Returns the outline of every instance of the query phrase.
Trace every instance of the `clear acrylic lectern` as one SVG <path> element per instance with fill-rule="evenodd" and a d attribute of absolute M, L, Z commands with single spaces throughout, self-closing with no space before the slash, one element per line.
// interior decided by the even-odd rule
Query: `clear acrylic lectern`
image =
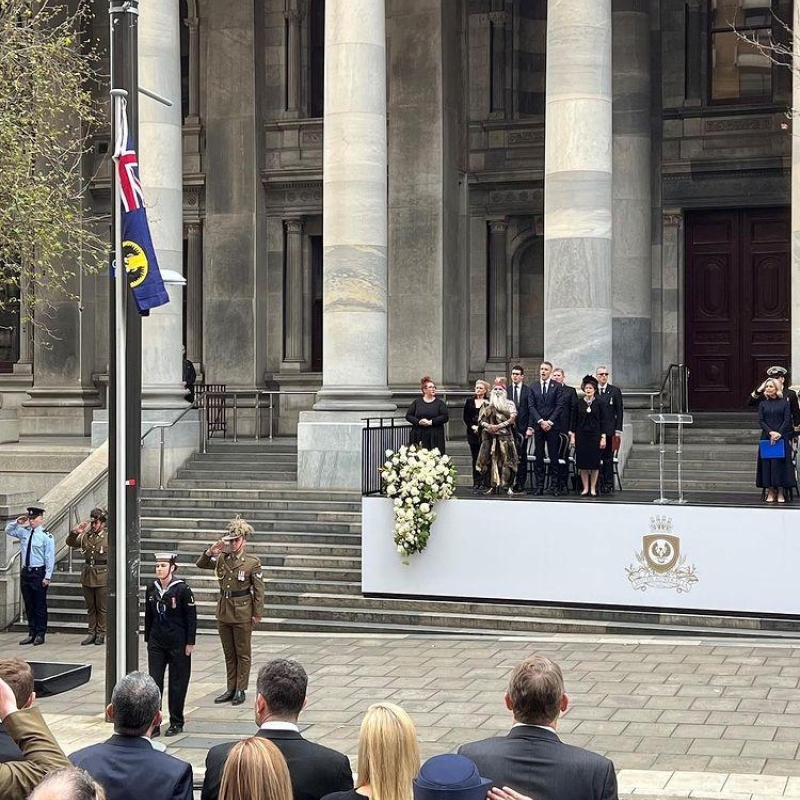
<path fill-rule="evenodd" d="M 649 419 L 659 428 L 659 482 L 660 496 L 652 502 L 662 504 L 675 503 L 682 504 L 686 502 L 683 498 L 682 487 L 682 438 L 683 426 L 694 422 L 691 414 L 655 414 L 649 415 Z M 676 451 L 677 461 L 677 485 L 678 497 L 674 501 L 665 497 L 664 488 L 664 480 L 666 444 L 666 425 L 677 425 L 677 447 Z"/>

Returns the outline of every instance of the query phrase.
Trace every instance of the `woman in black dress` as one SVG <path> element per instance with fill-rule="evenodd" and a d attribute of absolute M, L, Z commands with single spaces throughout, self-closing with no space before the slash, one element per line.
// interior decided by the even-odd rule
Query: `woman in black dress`
<path fill-rule="evenodd" d="M 783 457 L 771 458 L 762 458 L 760 448 L 757 463 L 757 487 L 767 489 L 766 502 L 785 503 L 785 489 L 796 488 L 796 481 L 791 458 L 791 439 L 793 431 L 790 405 L 783 398 L 776 381 L 769 379 L 764 386 L 764 399 L 760 401 L 758 408 L 759 422 L 762 431 L 760 440 L 771 440 L 773 446 L 783 448 Z"/>
<path fill-rule="evenodd" d="M 488 382 L 481 380 L 476 380 L 473 397 L 466 400 L 464 408 L 463 417 L 466 428 L 467 439 L 471 453 L 473 477 L 473 494 L 477 494 L 483 486 L 483 475 L 475 468 L 481 442 L 481 430 L 478 423 L 480 410 L 487 401 L 487 397 L 490 387 Z"/>
<path fill-rule="evenodd" d="M 449 417 L 448 409 L 444 402 L 436 397 L 436 387 L 430 377 L 426 376 L 421 381 L 422 397 L 414 399 L 406 415 L 406 419 L 412 426 L 410 444 L 430 450 L 437 448 L 441 454 L 445 454 L 445 435 L 444 426 Z"/>
<path fill-rule="evenodd" d="M 578 400 L 575 429 L 570 438 L 575 447 L 575 462 L 580 474 L 582 489 L 581 496 L 597 496 L 596 488 L 599 472 L 602 451 L 605 447 L 607 439 L 613 434 L 613 418 L 609 406 L 600 400 L 597 394 L 598 382 L 592 375 L 586 375 L 582 382 L 583 398 Z"/>

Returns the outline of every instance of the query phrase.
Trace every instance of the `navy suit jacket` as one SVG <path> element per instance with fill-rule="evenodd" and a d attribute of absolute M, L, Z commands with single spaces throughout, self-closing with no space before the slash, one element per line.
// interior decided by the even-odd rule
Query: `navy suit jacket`
<path fill-rule="evenodd" d="M 520 398 L 517 407 L 516 429 L 524 435 L 529 423 L 529 395 L 530 389 L 523 381 L 520 385 L 519 390 Z M 508 385 L 507 394 L 509 400 L 514 401 L 514 386 L 513 382 Z"/>
<path fill-rule="evenodd" d="M 105 788 L 108 800 L 193 800 L 193 772 L 190 764 L 153 748 L 147 739 L 115 734 L 105 742 L 87 747 L 73 753 L 68 759 L 75 765 L 84 769 Z"/>
<path fill-rule="evenodd" d="M 529 426 L 537 431 L 540 418 L 554 423 L 554 430 L 558 431 L 562 430 L 562 416 L 564 397 L 561 385 L 550 378 L 547 394 L 543 397 L 541 383 L 538 378 L 531 384 L 528 398 L 529 402 Z"/>
<path fill-rule="evenodd" d="M 599 396 L 607 401 L 611 410 L 614 421 L 614 427 L 615 431 L 623 431 L 623 420 L 624 412 L 622 392 L 618 387 L 609 383 L 606 386 L 606 391 L 602 393 L 600 387 L 598 390 Z"/>
<path fill-rule="evenodd" d="M 577 410 L 578 398 L 576 388 L 566 385 L 562 385 L 562 390 L 564 397 L 561 422 L 561 430 L 565 432 L 574 432 L 577 422 Z"/>
<path fill-rule="evenodd" d="M 481 776 L 491 779 L 496 786 L 507 786 L 537 800 L 618 800 L 617 783 L 613 762 L 604 757 L 581 748 L 562 743 L 556 733 L 542 728 L 528 725 L 513 727 L 506 737 L 496 737 L 464 745 L 457 751 L 475 763 Z"/>

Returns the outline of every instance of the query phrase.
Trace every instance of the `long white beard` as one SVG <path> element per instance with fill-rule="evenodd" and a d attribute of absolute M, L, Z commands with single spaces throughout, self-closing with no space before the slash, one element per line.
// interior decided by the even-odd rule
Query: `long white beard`
<path fill-rule="evenodd" d="M 508 413 L 508 405 L 507 392 L 497 393 L 493 391 L 490 400 L 490 405 L 497 411 L 504 413 Z"/>

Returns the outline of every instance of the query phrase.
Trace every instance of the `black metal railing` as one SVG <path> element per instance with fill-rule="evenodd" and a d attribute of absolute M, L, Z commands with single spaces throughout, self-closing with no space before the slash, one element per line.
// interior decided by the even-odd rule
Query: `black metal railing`
<path fill-rule="evenodd" d="M 365 426 L 362 432 L 362 495 L 382 494 L 384 490 L 380 470 L 385 460 L 387 450 L 397 451 L 401 446 L 409 444 L 412 426 L 402 417 L 379 417 L 375 418 L 364 418 Z"/>

